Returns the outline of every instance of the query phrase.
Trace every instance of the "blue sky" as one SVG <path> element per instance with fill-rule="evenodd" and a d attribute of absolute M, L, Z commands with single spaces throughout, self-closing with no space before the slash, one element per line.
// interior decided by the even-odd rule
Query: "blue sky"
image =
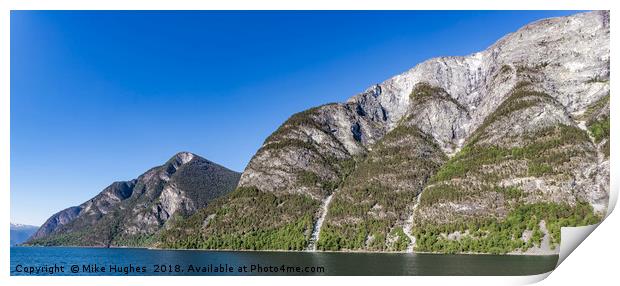
<path fill-rule="evenodd" d="M 404 71 L 431 57 L 469 54 L 484 49 L 506 34 L 534 20 L 575 13 L 570 11 L 523 11 L 481 12 L 472 11 L 364 12 L 204 12 L 69 11 L 44 12 L 12 11 L 11 17 L 11 222 L 39 225 L 55 212 L 88 200 L 113 181 L 128 180 L 165 161 L 179 151 L 189 151 L 240 172 L 267 136 L 292 114 L 320 104 L 342 101 L 372 85 Z"/>

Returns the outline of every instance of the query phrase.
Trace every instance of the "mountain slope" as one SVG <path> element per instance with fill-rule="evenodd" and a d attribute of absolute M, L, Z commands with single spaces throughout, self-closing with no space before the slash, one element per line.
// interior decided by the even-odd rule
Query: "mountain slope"
<path fill-rule="evenodd" d="M 269 137 L 247 166 L 235 192 L 185 221 L 174 224 L 164 234 L 159 244 L 164 247 L 183 247 L 249 249 L 304 249 L 310 242 L 315 223 L 323 215 L 321 206 L 329 203 L 317 244 L 319 249 L 384 250 L 412 249 L 448 252 L 506 252 L 537 247 L 540 236 L 549 232 L 553 244 L 559 239 L 555 234 L 561 225 L 575 225 L 594 222 L 607 206 L 609 174 L 608 150 L 609 146 L 609 12 L 591 12 L 534 22 L 503 38 L 484 51 L 463 57 L 445 57 L 430 59 L 341 103 L 323 105 L 294 115 Z M 475 239 L 485 243 L 484 247 L 471 248 Z M 532 215 L 537 217 L 524 226 L 522 222 Z M 502 231 L 504 223 L 512 232 Z"/>
<path fill-rule="evenodd" d="M 153 168 L 131 181 L 113 183 L 92 199 L 76 207 L 71 207 L 53 215 L 43 224 L 28 243 L 32 244 L 55 245 L 116 246 L 147 245 L 167 222 L 176 218 L 191 215 L 199 209 L 206 207 L 211 201 L 228 193 L 236 187 L 240 174 L 223 167 L 191 153 L 183 152 L 175 155 L 163 165 Z"/>
<path fill-rule="evenodd" d="M 560 241 L 559 226 L 565 226 L 597 223 L 592 205 L 605 204 L 608 194 L 596 187 L 596 180 L 593 175 L 596 169 L 596 151 L 586 132 L 576 126 L 562 105 L 530 84 L 520 83 L 511 91 L 511 95 L 491 114 L 469 140 L 465 147 L 438 170 L 422 193 L 419 206 L 414 214 L 416 227 L 417 249 L 425 251 L 473 252 L 509 252 L 518 248 L 525 251 L 535 244 L 539 246 L 541 237 L 530 236 L 523 240 L 523 232 L 551 232 L 551 249 Z M 514 128 L 518 122 L 521 128 Z"/>
<path fill-rule="evenodd" d="M 325 222 L 318 243 L 318 250 L 337 250 L 344 249 L 357 250 L 362 249 L 379 251 L 388 250 L 405 250 L 409 240 L 403 230 L 403 224 L 410 213 L 412 204 L 428 179 L 446 160 L 446 156 L 430 136 L 426 135 L 413 125 L 401 124 L 376 143 L 345 181 L 340 189 L 335 192 L 333 200 L 329 206 Z"/>

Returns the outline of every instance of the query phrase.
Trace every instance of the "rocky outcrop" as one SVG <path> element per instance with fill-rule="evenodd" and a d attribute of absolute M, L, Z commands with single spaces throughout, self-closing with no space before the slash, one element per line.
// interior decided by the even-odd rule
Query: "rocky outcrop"
<path fill-rule="evenodd" d="M 62 226 L 67 224 L 72 221 L 78 216 L 81 211 L 81 207 L 70 207 L 63 210 L 51 216 L 34 234 L 30 239 L 36 239 L 44 237 L 50 234 Z"/>
<path fill-rule="evenodd" d="M 387 131 L 387 126 L 381 123 L 387 120 L 382 113 L 366 109 L 361 103 L 350 103 L 346 104 L 330 104 L 308 110 L 294 115 L 289 119 L 269 137 L 251 160 L 242 175 L 239 186 L 250 187 L 256 187 L 261 190 L 278 193 L 291 193 L 308 195 L 317 200 L 326 197 L 341 180 L 347 171 L 346 162 L 367 152 L 366 147 L 382 137 Z"/>
<path fill-rule="evenodd" d="M 211 201 L 228 193 L 236 187 L 240 174 L 188 152 L 182 152 L 175 155 L 163 165 L 149 170 L 136 179 L 130 181 L 113 183 L 92 199 L 78 206 L 69 208 L 54 215 L 45 222 L 31 239 L 31 244 L 94 245 L 106 246 L 113 245 L 141 245 L 160 230 L 175 216 L 188 216 L 194 213 L 197 209 L 206 207 Z"/>

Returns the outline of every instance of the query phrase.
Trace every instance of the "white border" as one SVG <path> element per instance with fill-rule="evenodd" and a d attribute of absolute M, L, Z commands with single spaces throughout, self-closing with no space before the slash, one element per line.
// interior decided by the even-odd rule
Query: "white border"
<path fill-rule="evenodd" d="M 0 218 L 0 230 L 0 237 L 4 244 L 0 253 L 0 282 L 4 285 L 134 285 L 138 283 L 147 283 L 157 285 L 169 285 L 173 283 L 211 284 L 239 283 L 259 285 L 289 284 L 304 285 L 342 284 L 365 285 L 399 284 L 418 285 L 436 284 L 441 285 L 496 285 L 532 283 L 544 279 L 548 274 L 524 277 L 317 277 L 220 277 L 15 277 L 10 277 L 8 243 L 9 239 L 10 165 L 10 97 L 10 53 L 10 10 L 280 10 L 442 10 L 446 9 L 463 10 L 611 10 L 612 19 L 615 14 L 611 0 L 567 1 L 522 0 L 518 1 L 464 0 L 434 0 L 430 1 L 382 0 L 228 0 L 219 1 L 177 0 L 92 0 L 78 1 L 62 0 L 58 1 L 40 0 L 0 0 L 0 181 L 2 214 Z M 593 232 L 592 238 L 585 240 L 542 285 L 582 284 L 597 282 L 609 284 L 616 279 L 618 256 L 620 252 L 618 245 L 620 219 L 618 213 L 613 213 Z M 619 170 L 611 163 L 612 182 L 611 189 L 617 198 L 618 180 L 614 175 Z M 611 19 L 611 47 L 615 46 L 615 20 Z M 619 104 L 615 96 L 611 98 L 611 111 L 618 110 Z M 612 129 L 611 140 L 618 143 L 618 129 Z M 611 162 L 617 162 L 618 154 L 612 145 Z M 612 112 L 612 126 L 619 126 L 618 119 Z M 612 72 L 612 91 L 616 81 L 616 73 Z M 612 70 L 616 70 L 615 58 L 611 56 Z"/>
<path fill-rule="evenodd" d="M 82 1 L 60 0 L 55 1 L 43 0 L 4 0 L 7 9 L 18 10 L 78 10 L 83 9 L 106 10 L 233 10 L 370 10 L 610 10 L 612 0 L 592 0 L 588 1 L 574 0 L 565 0 L 560 4 L 553 1 L 524 0 L 516 1 L 507 0 L 501 1 L 475 0 L 464 1 L 452 0 L 417 1 L 395 0 L 299 0 L 295 1 L 283 0 L 243 0 L 209 1 L 181 0 L 172 1 L 166 0 L 100 0 Z"/>

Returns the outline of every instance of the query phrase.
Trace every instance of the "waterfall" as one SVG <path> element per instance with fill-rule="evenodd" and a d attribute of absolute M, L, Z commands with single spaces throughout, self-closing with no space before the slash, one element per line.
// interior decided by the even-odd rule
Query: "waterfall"
<path fill-rule="evenodd" d="M 316 251 L 316 244 L 319 238 L 320 233 L 322 225 L 326 216 L 328 208 L 334 193 L 332 191 L 332 194 L 331 194 L 323 200 L 321 206 L 319 210 L 319 217 L 314 225 L 311 237 L 307 249 L 311 251 Z"/>
<path fill-rule="evenodd" d="M 413 223 L 414 215 L 417 208 L 420 202 L 421 197 L 421 193 L 419 194 L 418 194 L 416 202 L 412 208 L 410 216 L 407 219 L 403 228 L 403 230 L 405 234 L 410 240 L 410 242 L 406 250 L 406 252 L 411 253 L 413 252 L 413 248 L 416 242 L 416 238 L 411 234 Z"/>

